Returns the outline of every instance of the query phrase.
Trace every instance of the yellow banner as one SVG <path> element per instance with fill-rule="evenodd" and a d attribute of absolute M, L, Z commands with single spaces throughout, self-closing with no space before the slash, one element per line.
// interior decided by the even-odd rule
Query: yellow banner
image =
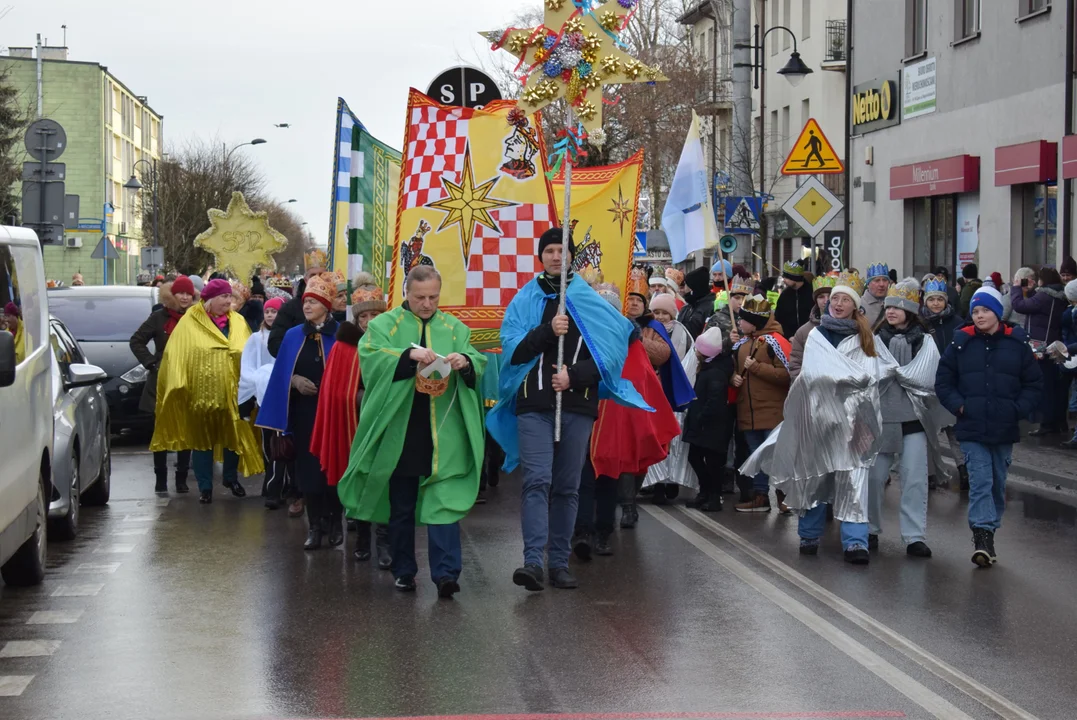
<path fill-rule="evenodd" d="M 644 153 L 640 150 L 625 162 L 611 166 L 572 168 L 571 219 L 577 252 L 573 269 L 585 277 L 596 271 L 600 271 L 606 282 L 616 284 L 623 302 L 627 280 L 633 259 L 634 235 L 636 229 Z M 553 189 L 558 208 L 559 217 L 563 217 L 564 192 L 563 171 L 554 177 Z"/>
<path fill-rule="evenodd" d="M 556 224 L 549 182 L 545 175 L 545 148 L 537 118 L 523 114 L 513 101 L 498 101 L 478 110 L 442 105 L 413 89 L 409 96 L 407 138 L 400 180 L 400 200 L 390 288 L 390 308 L 403 302 L 405 277 L 412 269 L 424 265 L 436 267 L 443 279 L 440 308 L 462 319 L 473 330 L 472 341 L 478 348 L 496 347 L 505 308 L 520 288 L 542 271 L 536 254 L 537 240 L 544 231 Z"/>

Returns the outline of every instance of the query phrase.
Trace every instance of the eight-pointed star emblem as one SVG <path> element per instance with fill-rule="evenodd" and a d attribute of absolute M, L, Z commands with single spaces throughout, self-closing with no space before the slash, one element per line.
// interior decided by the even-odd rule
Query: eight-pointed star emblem
<path fill-rule="evenodd" d="M 619 223 L 621 235 L 623 236 L 625 223 L 630 219 L 633 211 L 630 200 L 624 198 L 620 183 L 618 186 L 618 199 L 612 201 L 612 207 L 607 210 L 615 216 L 612 222 Z"/>
<path fill-rule="evenodd" d="M 462 177 L 459 184 L 453 182 L 446 177 L 442 177 L 442 185 L 448 197 L 428 203 L 426 207 L 443 210 L 446 214 L 438 229 L 438 233 L 453 224 L 459 224 L 461 229 L 463 256 L 466 265 L 469 258 L 476 225 L 481 224 L 501 235 L 500 227 L 491 215 L 490 210 L 514 206 L 514 202 L 490 198 L 489 195 L 500 179 L 500 175 L 476 187 L 469 145 L 465 150 Z"/>

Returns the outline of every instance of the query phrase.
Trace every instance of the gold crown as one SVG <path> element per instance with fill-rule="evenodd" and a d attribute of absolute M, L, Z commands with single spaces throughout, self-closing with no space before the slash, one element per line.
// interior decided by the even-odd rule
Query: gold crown
<path fill-rule="evenodd" d="M 755 295 L 746 299 L 742 307 L 743 310 L 755 315 L 768 316 L 772 313 L 773 307 L 771 303 L 765 298 L 759 295 Z"/>
<path fill-rule="evenodd" d="M 844 286 L 850 288 L 859 295 L 863 295 L 865 288 L 865 283 L 856 271 L 847 270 L 841 272 L 837 279 L 836 286 Z"/>
<path fill-rule="evenodd" d="M 328 258 L 326 252 L 320 249 L 316 249 L 311 252 L 304 255 L 305 269 L 307 269 L 318 267 L 324 268 L 328 266 Z"/>
<path fill-rule="evenodd" d="M 589 265 L 579 270 L 579 275 L 590 285 L 594 287 L 603 281 L 603 273 L 598 269 Z"/>
<path fill-rule="evenodd" d="M 918 286 L 911 283 L 900 283 L 896 284 L 891 284 L 887 292 L 887 297 L 896 297 L 910 302 L 919 305 L 921 292 Z"/>
<path fill-rule="evenodd" d="M 633 267 L 630 273 L 626 289 L 626 293 L 640 295 L 646 298 L 650 297 L 649 283 L 646 271 L 640 267 Z"/>

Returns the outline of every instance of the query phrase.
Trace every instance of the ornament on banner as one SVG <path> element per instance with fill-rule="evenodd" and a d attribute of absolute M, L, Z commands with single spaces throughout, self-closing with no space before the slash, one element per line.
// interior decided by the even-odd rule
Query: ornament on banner
<path fill-rule="evenodd" d="M 556 175 L 560 173 L 566 156 L 570 157 L 573 165 L 578 165 L 580 158 L 589 156 L 583 145 L 588 139 L 588 135 L 583 125 L 579 124 L 576 129 L 566 128 L 556 132 L 556 141 L 554 145 L 554 152 L 549 155 L 548 162 L 551 169 L 546 173 L 547 177 L 552 180 Z"/>

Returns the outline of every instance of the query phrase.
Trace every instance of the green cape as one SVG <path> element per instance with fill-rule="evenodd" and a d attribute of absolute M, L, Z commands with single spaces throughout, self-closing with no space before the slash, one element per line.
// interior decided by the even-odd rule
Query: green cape
<path fill-rule="evenodd" d="M 409 352 L 413 343 L 419 343 L 423 322 L 409 310 L 398 307 L 373 319 L 358 346 L 365 390 L 357 432 L 352 445 L 349 465 L 338 486 L 338 495 L 351 518 L 387 524 L 390 514 L 389 481 L 401 455 L 415 393 L 414 380 L 392 381 L 402 353 Z M 431 422 L 433 446 L 432 475 L 422 480 L 416 514 L 418 523 L 432 525 L 451 524 L 465 517 L 477 498 L 485 441 L 482 400 L 478 390 L 487 359 L 470 345 L 470 329 L 454 317 L 439 311 L 427 322 L 425 346 L 444 356 L 456 351 L 469 357 L 476 375 L 476 389 L 470 389 L 453 371 L 446 393 L 431 400 Z"/>

